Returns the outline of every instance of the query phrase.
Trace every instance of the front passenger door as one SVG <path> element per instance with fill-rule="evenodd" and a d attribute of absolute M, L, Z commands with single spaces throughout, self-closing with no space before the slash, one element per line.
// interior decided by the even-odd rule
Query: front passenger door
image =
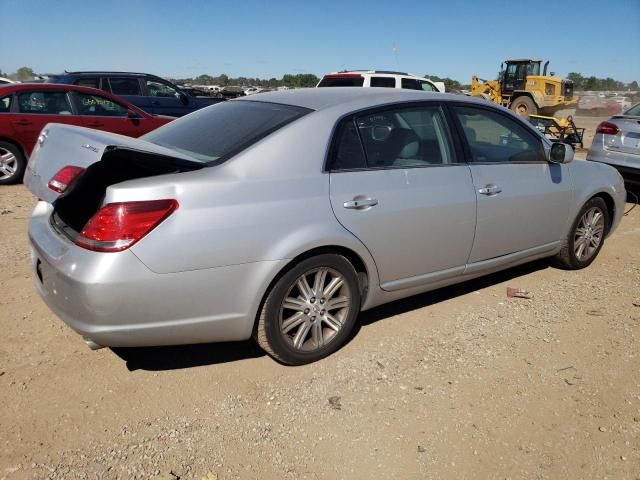
<path fill-rule="evenodd" d="M 519 120 L 508 113 L 492 108 L 459 105 L 453 108 L 466 141 L 468 158 L 478 201 L 476 234 L 469 262 L 472 263 L 539 247 L 549 246 L 560 241 L 568 218 L 570 199 L 570 182 L 566 165 L 549 163 L 546 159 L 542 139 Z"/>

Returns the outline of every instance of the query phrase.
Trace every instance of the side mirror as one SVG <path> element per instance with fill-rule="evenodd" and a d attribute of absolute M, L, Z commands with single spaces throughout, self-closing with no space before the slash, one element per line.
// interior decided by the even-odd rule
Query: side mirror
<path fill-rule="evenodd" d="M 554 142 L 551 147 L 548 158 L 549 162 L 559 164 L 563 164 L 570 163 L 574 158 L 574 151 L 571 145 L 560 142 Z"/>
<path fill-rule="evenodd" d="M 180 101 L 185 105 L 187 105 L 189 102 L 189 98 L 185 93 L 181 93 L 179 96 Z"/>
<path fill-rule="evenodd" d="M 140 119 L 141 117 L 141 115 L 137 112 L 133 110 L 129 109 L 127 111 L 127 117 L 130 119 Z"/>
<path fill-rule="evenodd" d="M 377 125 L 373 127 L 371 134 L 373 140 L 381 142 L 386 141 L 389 136 L 391 132 L 391 127 L 382 125 Z"/>

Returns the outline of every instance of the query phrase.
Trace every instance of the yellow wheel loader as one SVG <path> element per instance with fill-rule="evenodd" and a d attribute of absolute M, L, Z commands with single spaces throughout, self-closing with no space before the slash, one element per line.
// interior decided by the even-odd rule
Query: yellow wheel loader
<path fill-rule="evenodd" d="M 559 110 L 576 107 L 577 99 L 573 93 L 574 88 L 573 81 L 556 77 L 553 72 L 547 75 L 548 60 L 544 65 L 544 72 L 540 76 L 541 60 L 529 59 L 509 59 L 503 63 L 497 80 L 483 80 L 473 75 L 471 86 L 471 95 L 505 106 L 521 116 L 527 117 L 538 114 L 552 115 Z"/>

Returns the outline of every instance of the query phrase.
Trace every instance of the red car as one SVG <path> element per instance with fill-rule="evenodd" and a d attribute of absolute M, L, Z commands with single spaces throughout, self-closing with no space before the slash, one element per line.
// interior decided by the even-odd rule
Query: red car
<path fill-rule="evenodd" d="M 70 85 L 54 84 L 10 84 L 0 86 L 0 185 L 18 182 L 22 179 L 28 157 L 33 149 L 40 133 L 44 126 L 49 123 L 60 123 L 80 126 L 102 130 L 134 137 L 138 137 L 174 119 L 173 117 L 151 115 L 123 99 L 98 89 Z"/>

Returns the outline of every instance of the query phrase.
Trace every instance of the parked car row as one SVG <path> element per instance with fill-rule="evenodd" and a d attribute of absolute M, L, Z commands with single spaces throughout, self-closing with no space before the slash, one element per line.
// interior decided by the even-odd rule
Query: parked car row
<path fill-rule="evenodd" d="M 548 256 L 566 270 L 588 267 L 623 216 L 625 191 L 621 176 L 611 167 L 597 162 L 574 162 L 570 145 L 550 142 L 529 124 L 505 108 L 464 96 L 395 89 L 337 87 L 266 93 L 223 103 L 176 120 L 137 139 L 63 125 L 50 125 L 36 146 L 25 175 L 25 184 L 40 200 L 28 224 L 36 289 L 51 309 L 94 348 L 195 343 L 255 339 L 264 350 L 284 364 L 306 364 L 331 354 L 347 341 L 361 310 Z"/>
<path fill-rule="evenodd" d="M 77 72 L 68 72 L 58 75 L 49 75 L 45 83 L 69 84 L 100 89 L 118 96 L 151 114 L 165 115 L 179 117 L 224 100 L 222 98 L 202 97 L 194 97 L 183 91 L 178 87 L 165 79 L 145 73 L 94 71 Z"/>
<path fill-rule="evenodd" d="M 29 157 L 43 128 L 49 123 L 67 124 L 102 130 L 133 137 L 138 137 L 154 129 L 171 121 L 173 117 L 152 115 L 120 98 L 101 90 L 85 87 L 69 85 L 16 83 L 0 86 L 0 185 L 14 183 L 21 180 Z"/>

